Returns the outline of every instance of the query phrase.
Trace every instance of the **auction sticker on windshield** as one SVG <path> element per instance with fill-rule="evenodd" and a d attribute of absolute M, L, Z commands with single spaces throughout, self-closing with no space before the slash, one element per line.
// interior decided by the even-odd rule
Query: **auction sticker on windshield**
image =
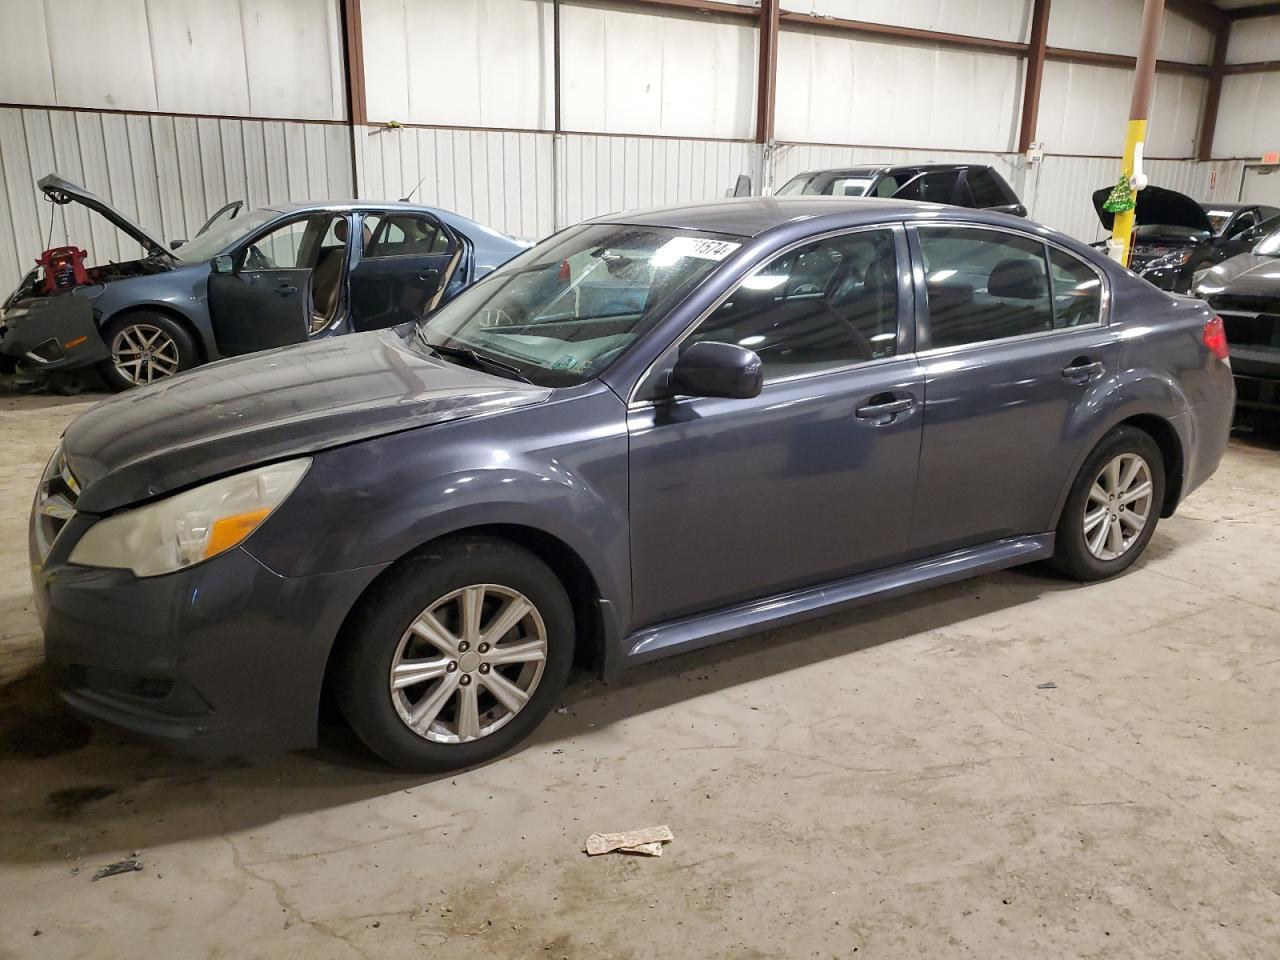
<path fill-rule="evenodd" d="M 655 264 L 670 263 L 682 258 L 689 257 L 720 262 L 740 247 L 741 243 L 703 238 L 678 236 L 668 241 L 656 251 L 653 257 Z"/>

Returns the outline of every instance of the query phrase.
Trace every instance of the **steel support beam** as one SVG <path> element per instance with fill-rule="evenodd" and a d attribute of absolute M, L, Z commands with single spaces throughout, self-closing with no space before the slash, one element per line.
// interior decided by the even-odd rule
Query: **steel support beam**
<path fill-rule="evenodd" d="M 1034 0 L 1031 23 L 1030 39 L 1024 83 L 1018 151 L 1026 154 L 1035 138 L 1047 45 L 1047 33 L 1050 5 L 1050 0 Z"/>
<path fill-rule="evenodd" d="M 1217 119 L 1219 111 L 1230 31 L 1230 24 L 1215 31 L 1211 68 L 1209 75 L 1197 144 L 1197 159 L 1203 162 L 1211 159 Z"/>
<path fill-rule="evenodd" d="M 759 60 L 757 83 L 756 142 L 764 145 L 774 140 L 776 97 L 780 0 L 761 0 L 759 11 Z"/>

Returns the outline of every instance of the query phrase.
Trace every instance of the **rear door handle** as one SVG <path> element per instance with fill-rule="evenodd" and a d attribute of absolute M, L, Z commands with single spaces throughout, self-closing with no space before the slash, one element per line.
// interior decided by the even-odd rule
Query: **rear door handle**
<path fill-rule="evenodd" d="M 855 409 L 855 415 L 860 419 L 877 420 L 887 422 L 887 418 L 891 418 L 898 414 L 910 410 L 915 403 L 910 397 L 868 404 Z"/>
<path fill-rule="evenodd" d="M 1086 383 L 1102 375 L 1105 367 L 1101 361 L 1090 361 L 1085 358 L 1078 358 L 1069 365 L 1061 370 L 1061 374 L 1064 379 L 1074 383 Z"/>
<path fill-rule="evenodd" d="M 276 288 L 274 292 L 281 296 L 286 296 L 298 293 L 298 287 L 294 286 L 288 286 L 282 284 Z"/>

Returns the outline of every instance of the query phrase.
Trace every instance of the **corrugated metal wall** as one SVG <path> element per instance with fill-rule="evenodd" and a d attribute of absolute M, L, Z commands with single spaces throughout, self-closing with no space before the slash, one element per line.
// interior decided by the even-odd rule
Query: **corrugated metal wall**
<path fill-rule="evenodd" d="M 507 233 L 527 239 L 538 239 L 565 225 L 613 211 L 722 197 L 740 174 L 753 175 L 757 147 L 750 142 L 592 135 L 434 129 L 365 127 L 359 131 L 362 198 L 398 199 L 419 184 L 414 200 L 451 209 Z"/>
<path fill-rule="evenodd" d="M 0 22 L 6 26 L 6 46 L 0 60 L 0 101 L 28 105 L 306 119 L 343 119 L 345 114 L 337 0 L 96 0 L 0 0 Z"/>
<path fill-rule="evenodd" d="M 353 194 L 347 127 L 334 124 L 133 115 L 85 111 L 2 108 L 0 116 L 0 289 L 7 293 L 49 242 L 51 217 L 53 244 L 70 241 L 89 250 L 93 262 L 135 258 L 139 250 L 128 238 L 79 205 L 56 206 L 45 201 L 34 182 L 47 173 L 56 172 L 98 194 L 135 221 L 169 240 L 192 237 L 213 211 L 231 199 L 246 199 L 251 206 L 282 200 Z"/>

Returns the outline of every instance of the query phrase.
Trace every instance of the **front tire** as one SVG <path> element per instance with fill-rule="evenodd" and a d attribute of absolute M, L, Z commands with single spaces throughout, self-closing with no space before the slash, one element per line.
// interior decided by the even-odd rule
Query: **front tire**
<path fill-rule="evenodd" d="M 479 537 L 445 541 L 401 563 L 360 601 L 335 662 L 334 686 L 338 702 L 350 725 L 370 749 L 395 766 L 419 772 L 437 772 L 474 765 L 492 759 L 524 739 L 550 711 L 565 686 L 573 660 L 574 620 L 570 600 L 555 573 L 532 553 L 506 541 Z"/>
<path fill-rule="evenodd" d="M 159 312 L 136 310 L 114 318 L 103 330 L 103 337 L 111 356 L 100 365 L 103 377 L 112 389 L 118 391 L 163 380 L 197 364 L 198 358 L 196 347 L 189 331 L 173 318 Z"/>
<path fill-rule="evenodd" d="M 1062 574 L 1081 581 L 1095 581 L 1115 576 L 1127 569 L 1143 552 L 1157 525 L 1163 503 L 1165 487 L 1164 462 L 1160 448 L 1149 434 L 1133 426 L 1120 426 L 1105 436 L 1086 460 L 1073 485 L 1063 509 L 1055 537 L 1055 552 L 1050 564 Z"/>

